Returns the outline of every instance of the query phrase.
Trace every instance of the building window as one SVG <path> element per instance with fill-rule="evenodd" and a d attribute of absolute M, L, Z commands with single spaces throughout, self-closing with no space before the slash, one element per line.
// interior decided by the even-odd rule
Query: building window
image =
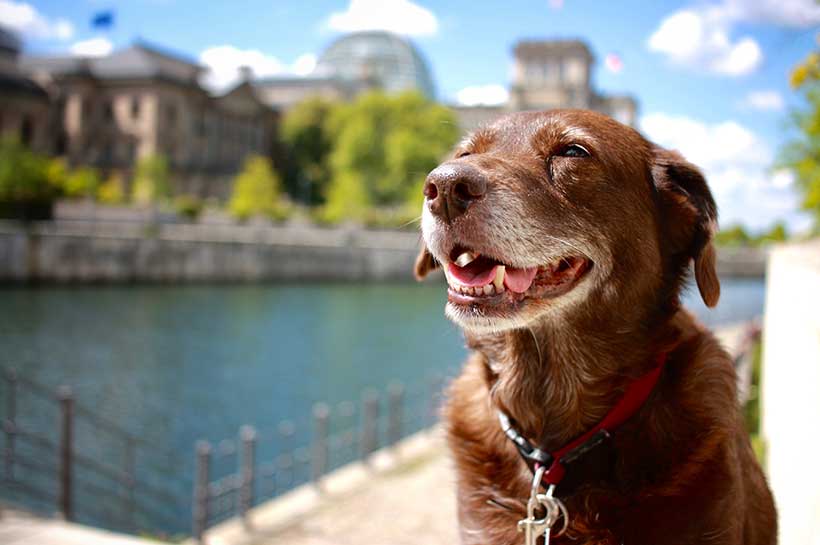
<path fill-rule="evenodd" d="M 174 105 L 168 105 L 166 108 L 166 117 L 167 123 L 169 127 L 174 127 L 176 124 L 176 117 L 177 113 L 176 109 Z"/>
<path fill-rule="evenodd" d="M 138 96 L 131 97 L 131 117 L 136 120 L 140 114 L 140 101 Z"/>
<path fill-rule="evenodd" d="M 113 105 L 111 100 L 106 100 L 104 103 L 103 115 L 106 122 L 113 122 L 114 118 Z"/>
<path fill-rule="evenodd" d="M 30 146 L 32 142 L 33 138 L 33 121 L 30 115 L 25 115 L 23 118 L 20 131 L 20 140 L 22 144 L 26 146 Z"/>

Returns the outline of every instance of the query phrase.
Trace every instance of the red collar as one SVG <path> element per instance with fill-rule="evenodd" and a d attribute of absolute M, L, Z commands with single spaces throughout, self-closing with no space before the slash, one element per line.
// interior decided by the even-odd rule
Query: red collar
<path fill-rule="evenodd" d="M 621 399 L 598 424 L 560 449 L 550 453 L 543 449 L 535 447 L 514 428 L 511 421 L 507 415 L 499 411 L 499 420 L 506 435 L 512 441 L 532 470 L 544 465 L 548 468 L 543 477 L 544 486 L 559 485 L 566 472 L 565 466 L 599 444 L 639 410 L 648 398 L 658 381 L 665 364 L 667 355 L 664 351 L 657 357 L 657 366 L 630 384 Z"/>

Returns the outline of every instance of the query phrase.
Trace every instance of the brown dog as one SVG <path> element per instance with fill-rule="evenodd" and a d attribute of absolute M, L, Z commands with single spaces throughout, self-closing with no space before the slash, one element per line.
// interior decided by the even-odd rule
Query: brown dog
<path fill-rule="evenodd" d="M 680 306 L 680 297 L 691 259 L 700 293 L 708 306 L 716 305 L 720 290 L 711 240 L 716 224 L 716 206 L 701 172 L 676 153 L 656 147 L 634 130 L 588 110 L 513 113 L 468 137 L 452 157 L 427 176 L 422 226 L 425 245 L 415 267 L 419 279 L 441 264 L 449 282 L 447 315 L 464 329 L 472 355 L 450 389 L 445 414 L 449 443 L 456 462 L 461 539 L 464 544 L 512 544 L 523 542 L 516 523 L 524 517 L 534 473 L 499 426 L 497 411 L 506 413 L 526 440 L 552 453 L 597 425 L 625 395 L 629 386 L 665 359 L 657 382 L 634 414 L 610 434 L 611 438 L 566 466 L 566 476 L 554 492 L 568 509 L 568 527 L 560 538 L 554 534 L 564 521 L 556 522 L 551 543 L 652 545 L 709 543 L 759 545 L 776 543 L 776 515 L 771 494 L 753 454 L 739 411 L 732 361 L 720 344 Z"/>

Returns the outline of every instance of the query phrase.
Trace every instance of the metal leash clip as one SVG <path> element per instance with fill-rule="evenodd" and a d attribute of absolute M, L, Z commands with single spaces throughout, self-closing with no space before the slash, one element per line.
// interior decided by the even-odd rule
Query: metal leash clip
<path fill-rule="evenodd" d="M 537 540 L 542 534 L 544 538 L 544 545 L 549 545 L 551 530 L 559 517 L 563 517 L 563 525 L 561 529 L 555 536 L 557 537 L 563 534 L 568 524 L 568 516 L 566 508 L 562 502 L 553 496 L 556 485 L 551 484 L 544 494 L 539 493 L 543 477 L 546 471 L 546 466 L 538 466 L 535 472 L 527 505 L 527 518 L 518 521 L 518 531 L 525 533 L 524 545 L 536 545 Z M 535 515 L 535 511 L 540 505 L 545 509 L 545 517 L 538 519 Z"/>

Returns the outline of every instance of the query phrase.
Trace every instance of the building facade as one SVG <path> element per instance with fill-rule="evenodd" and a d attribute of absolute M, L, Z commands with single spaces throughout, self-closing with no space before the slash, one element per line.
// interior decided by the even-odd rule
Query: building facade
<path fill-rule="evenodd" d="M 506 104 L 491 106 L 452 106 L 459 118 L 461 127 L 465 130 L 472 130 L 507 112 L 561 108 L 575 108 L 596 110 L 606 114 L 625 124 L 635 125 L 638 105 L 633 97 L 622 95 L 613 96 L 597 93 L 592 84 L 592 75 L 595 59 L 587 45 L 579 40 L 547 40 L 543 41 L 520 41 L 514 48 L 513 76 L 509 91 L 509 99 Z"/>
<path fill-rule="evenodd" d="M 20 43 L 15 35 L 0 26 L 0 136 L 15 138 L 36 151 L 47 152 L 49 145 L 48 121 L 50 104 L 48 95 L 44 89 L 20 70 L 19 61 Z"/>
<path fill-rule="evenodd" d="M 278 113 L 258 98 L 254 89 L 246 79 L 223 96 L 212 96 L 198 84 L 203 70 L 198 64 L 145 44 L 136 44 L 103 57 L 95 58 L 69 57 L 33 57 L 22 59 L 21 68 L 47 92 L 50 105 L 46 151 L 66 158 L 69 165 L 89 165 L 106 172 L 115 171 L 129 174 L 140 159 L 154 155 L 166 156 L 172 173 L 176 192 L 224 198 L 230 190 L 230 180 L 249 154 L 270 155 L 275 139 Z"/>

